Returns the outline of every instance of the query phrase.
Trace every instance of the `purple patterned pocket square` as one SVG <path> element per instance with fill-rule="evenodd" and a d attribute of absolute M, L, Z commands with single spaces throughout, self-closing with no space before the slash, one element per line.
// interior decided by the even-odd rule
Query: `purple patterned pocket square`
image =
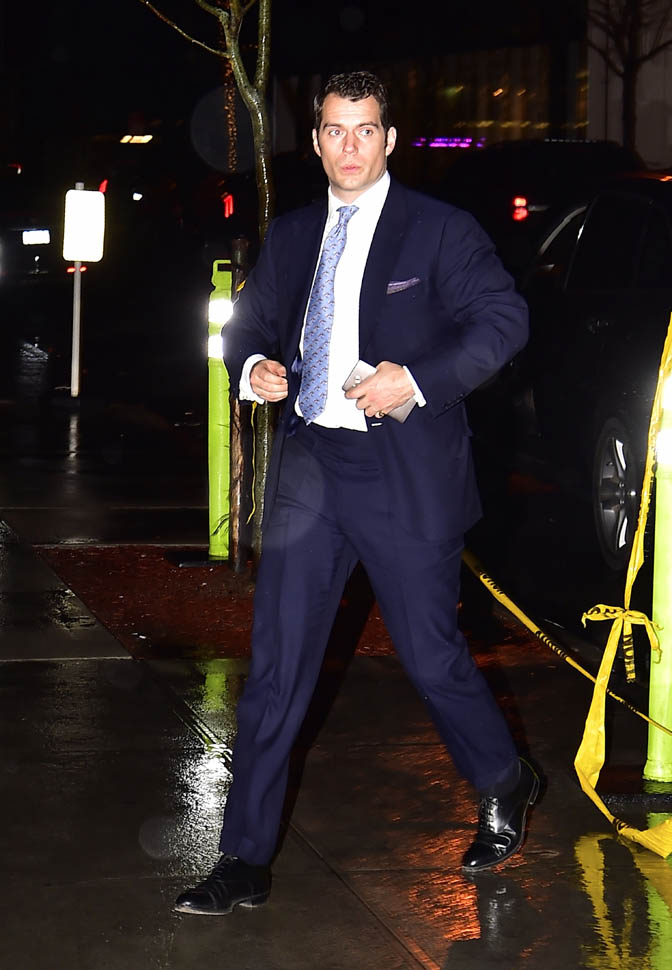
<path fill-rule="evenodd" d="M 406 280 L 396 281 L 390 281 L 387 286 L 387 294 L 393 294 L 410 288 L 420 283 L 421 279 L 417 277 L 413 277 Z"/>

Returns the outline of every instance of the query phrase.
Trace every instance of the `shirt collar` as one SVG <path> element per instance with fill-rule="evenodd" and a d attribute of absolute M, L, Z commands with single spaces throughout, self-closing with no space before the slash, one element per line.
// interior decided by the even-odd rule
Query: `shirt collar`
<path fill-rule="evenodd" d="M 353 204 L 360 210 L 364 209 L 373 212 L 382 210 L 390 186 L 390 176 L 387 169 L 377 182 L 359 196 Z M 337 210 L 348 204 L 337 198 L 329 186 L 328 193 L 328 222 L 337 219 Z"/>

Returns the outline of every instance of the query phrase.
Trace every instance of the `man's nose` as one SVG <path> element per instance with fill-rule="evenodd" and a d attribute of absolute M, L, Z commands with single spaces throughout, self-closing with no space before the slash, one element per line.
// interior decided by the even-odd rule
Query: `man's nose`
<path fill-rule="evenodd" d="M 349 153 L 355 152 L 357 150 L 356 137 L 354 133 L 350 133 L 346 135 L 344 143 L 343 150 Z"/>

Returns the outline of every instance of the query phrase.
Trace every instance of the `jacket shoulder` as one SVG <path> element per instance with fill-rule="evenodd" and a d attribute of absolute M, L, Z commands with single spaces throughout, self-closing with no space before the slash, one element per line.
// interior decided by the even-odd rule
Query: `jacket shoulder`
<path fill-rule="evenodd" d="M 275 218 L 271 224 L 273 230 L 281 236 L 285 234 L 294 232 L 316 224 L 326 219 L 327 209 L 326 201 L 318 201 L 289 211 Z"/>
<path fill-rule="evenodd" d="M 456 225 L 466 226 L 470 224 L 479 225 L 470 213 L 451 204 L 435 198 L 420 191 L 405 186 L 393 181 L 394 192 L 399 198 L 403 198 L 409 210 L 423 216 L 425 218 L 430 218 L 442 223 L 450 222 Z"/>

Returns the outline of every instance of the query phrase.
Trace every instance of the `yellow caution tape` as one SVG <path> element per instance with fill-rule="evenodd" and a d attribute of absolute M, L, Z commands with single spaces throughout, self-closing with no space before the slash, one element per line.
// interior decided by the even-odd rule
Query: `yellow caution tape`
<path fill-rule="evenodd" d="M 661 650 L 657 635 L 655 631 L 656 626 L 648 616 L 642 612 L 624 608 L 598 604 L 582 614 L 582 623 L 585 628 L 587 620 L 597 621 L 604 620 L 611 620 L 613 624 L 611 635 L 617 634 L 616 641 L 622 643 L 624 650 L 628 647 L 633 649 L 633 638 L 632 629 L 633 625 L 643 625 L 647 634 L 652 652 L 657 653 L 660 660 Z M 633 680 L 628 675 L 627 680 Z M 634 661 L 632 667 L 634 673 Z"/>
<path fill-rule="evenodd" d="M 583 676 L 595 683 L 597 678 L 582 666 L 559 644 L 555 641 L 511 600 L 487 573 L 481 563 L 470 551 L 465 549 L 462 556 L 464 562 L 495 598 L 531 632 L 565 662 Z M 672 729 L 666 727 L 642 712 L 626 699 L 607 688 L 606 693 L 636 716 L 672 737 Z"/>
<path fill-rule="evenodd" d="M 636 829 L 613 815 L 595 790 L 605 759 L 605 715 L 607 684 L 612 670 L 624 620 L 621 615 L 614 621 L 599 669 L 581 743 L 577 752 L 574 764 L 582 789 L 616 829 L 619 834 L 646 847 L 666 858 L 672 851 L 672 819 L 645 830 Z"/>

